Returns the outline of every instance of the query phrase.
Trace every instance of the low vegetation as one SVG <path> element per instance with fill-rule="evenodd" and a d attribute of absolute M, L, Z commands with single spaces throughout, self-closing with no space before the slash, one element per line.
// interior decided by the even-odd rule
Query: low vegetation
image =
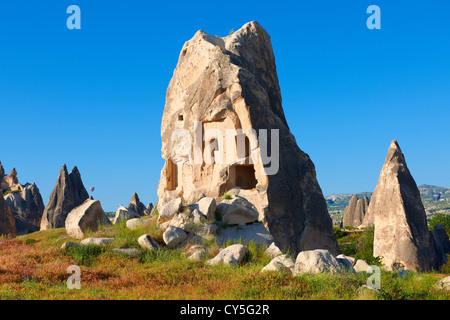
<path fill-rule="evenodd" d="M 91 246 L 73 246 L 61 251 L 60 247 L 64 242 L 74 240 L 68 238 L 64 229 L 42 231 L 18 237 L 12 240 L 2 239 L 0 243 L 0 299 L 284 299 L 450 299 L 450 293 L 436 288 L 435 284 L 439 279 L 450 275 L 450 269 L 447 264 L 438 272 L 416 273 L 400 278 L 398 272 L 381 271 L 381 290 L 371 290 L 363 287 L 367 281 L 368 275 L 363 273 L 345 273 L 336 275 L 324 274 L 315 275 L 305 274 L 295 276 L 285 273 L 259 272 L 271 259 L 265 254 L 266 246 L 250 242 L 242 243 L 249 247 L 241 266 L 211 266 L 201 262 L 187 260 L 186 249 L 168 249 L 164 247 L 154 250 L 140 249 L 136 239 L 144 233 L 150 234 L 159 244 L 163 243 L 161 230 L 152 222 L 134 230 L 127 229 L 124 222 L 113 226 L 101 227 L 98 231 L 89 233 L 89 237 L 115 237 L 114 241 L 105 247 Z M 341 251 L 358 259 L 364 259 L 370 264 L 378 264 L 377 259 L 371 258 L 371 243 L 373 243 L 373 230 L 368 230 L 362 233 L 351 233 L 335 229 Z M 81 270 L 81 289 L 68 290 L 66 283 L 69 276 L 66 269 L 71 265 L 78 265 Z M 139 248 L 139 255 L 134 258 L 112 252 L 110 248 L 125 248 Z M 212 238 L 205 238 L 205 243 L 209 245 L 208 258 L 215 256 L 219 251 L 219 244 Z M 229 241 L 224 245 L 230 245 L 241 241 Z"/>

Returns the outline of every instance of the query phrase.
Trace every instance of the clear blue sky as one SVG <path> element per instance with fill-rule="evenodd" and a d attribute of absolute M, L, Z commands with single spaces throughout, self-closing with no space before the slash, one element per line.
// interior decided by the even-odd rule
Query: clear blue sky
<path fill-rule="evenodd" d="M 70 169 L 77 164 L 86 187 L 95 186 L 94 198 L 101 200 L 105 211 L 115 211 L 120 203 L 127 205 L 133 192 L 137 192 L 145 203 L 156 201 L 156 189 L 163 163 L 161 156 L 160 123 L 164 107 L 166 90 L 183 44 L 199 30 L 223 36 L 252 20 L 257 21 L 271 34 L 286 117 L 301 149 L 309 154 L 316 166 L 317 175 L 324 194 L 370 191 L 374 189 L 391 140 L 397 138 L 416 182 L 450 187 L 450 2 L 445 0 L 411 1 L 238 1 L 111 1 L 60 0 L 56 1 L 8 1 L 0 5 L 0 160 L 7 171 L 16 166 L 21 183 L 36 182 L 46 203 L 61 167 L 65 162 Z M 81 30 L 68 30 L 66 8 L 73 3 L 81 8 Z M 373 3 L 381 8 L 381 30 L 368 30 L 366 8 Z"/>

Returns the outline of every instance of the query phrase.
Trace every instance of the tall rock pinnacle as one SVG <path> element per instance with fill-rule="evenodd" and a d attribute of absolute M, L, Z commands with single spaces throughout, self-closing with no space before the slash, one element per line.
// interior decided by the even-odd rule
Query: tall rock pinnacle
<path fill-rule="evenodd" d="M 194 203 L 203 196 L 212 197 L 219 203 L 224 192 L 229 189 L 251 202 L 259 212 L 259 221 L 263 222 L 279 246 L 294 252 L 317 249 L 327 249 L 336 255 L 339 250 L 332 228 L 332 224 L 322 192 L 316 178 L 315 167 L 309 156 L 298 147 L 294 136 L 290 131 L 282 106 L 282 101 L 270 36 L 257 22 L 253 21 L 226 37 L 212 36 L 200 30 L 182 48 L 177 65 L 167 91 L 161 127 L 162 145 L 162 156 L 165 160 L 158 187 L 158 209 L 179 196 L 187 203 Z M 240 155 L 233 154 L 235 149 L 227 150 L 224 141 L 228 130 L 236 130 L 236 138 L 247 139 Z M 193 146 L 185 143 L 189 136 L 203 144 Z M 258 140 L 251 140 L 246 133 L 253 131 L 258 135 Z M 194 160 L 197 155 L 203 156 L 199 163 Z M 263 160 L 269 154 L 273 157 L 268 161 Z M 188 135 L 176 135 L 180 130 Z M 263 139 L 263 131 L 267 132 L 267 139 Z M 212 155 L 214 162 L 208 161 Z M 221 158 L 225 161 L 215 161 Z"/>
<path fill-rule="evenodd" d="M 439 267 L 433 237 L 427 227 L 426 215 L 417 186 L 406 164 L 405 158 L 396 140 L 393 140 L 390 146 L 376 187 L 370 202 L 369 211 L 373 218 L 375 227 L 373 255 L 382 257 L 382 262 L 389 269 L 401 268 L 413 270 L 428 270 Z"/>
<path fill-rule="evenodd" d="M 47 205 L 44 211 L 41 222 L 41 230 L 44 230 L 63 227 L 65 226 L 65 220 L 70 211 L 84 202 L 89 196 L 84 186 L 79 172 L 77 167 L 74 167 L 70 174 L 68 172 L 65 163 L 61 169 L 54 188 L 51 194 Z"/>

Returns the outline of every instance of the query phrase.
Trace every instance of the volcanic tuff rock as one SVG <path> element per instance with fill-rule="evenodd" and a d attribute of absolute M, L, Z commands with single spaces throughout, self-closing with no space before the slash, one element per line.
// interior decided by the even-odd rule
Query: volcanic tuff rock
<path fill-rule="evenodd" d="M 44 211 L 41 222 L 41 230 L 44 230 L 63 227 L 65 226 L 65 220 L 70 211 L 81 204 L 90 197 L 89 196 L 83 184 L 78 168 L 75 166 L 72 171 L 68 173 L 66 165 L 64 164 L 57 179 L 54 189 L 51 194 L 47 205 Z"/>
<path fill-rule="evenodd" d="M 406 164 L 405 158 L 396 140 L 393 140 L 390 146 L 369 206 L 369 212 L 373 215 L 375 228 L 373 255 L 382 257 L 383 264 L 389 269 L 401 267 L 407 270 L 428 270 L 438 267 L 437 253 L 431 233 L 427 227 L 426 215 L 417 186 Z"/>
<path fill-rule="evenodd" d="M 135 212 L 140 216 L 146 215 L 145 214 L 146 208 L 144 204 L 141 202 L 137 193 L 133 193 L 131 200 L 127 208 L 129 210 L 131 210 Z"/>
<path fill-rule="evenodd" d="M 44 208 L 44 204 L 38 187 L 33 183 L 22 186 L 22 191 L 10 193 L 4 197 L 15 219 L 15 222 L 18 235 L 26 234 L 30 232 L 38 231 L 39 230 Z"/>
<path fill-rule="evenodd" d="M 35 184 L 26 183 L 25 185 L 21 185 L 17 177 L 17 171 L 13 168 L 10 174 L 5 176 L 5 170 L 0 162 L 0 194 L 6 191 L 10 192 L 4 197 L 15 220 L 16 230 L 17 235 L 25 234 L 31 231 L 37 231 L 40 227 L 40 223 L 44 209 L 44 204 L 39 190 Z"/>
<path fill-rule="evenodd" d="M 102 208 L 100 201 L 88 199 L 84 203 L 70 211 L 65 220 L 65 226 L 67 234 L 71 237 L 78 239 L 82 239 L 87 231 L 96 231 L 100 224 L 107 225 L 112 225 Z"/>
<path fill-rule="evenodd" d="M 13 216 L 7 204 L 2 195 L 0 195 L 0 235 L 2 235 L 14 237 L 16 236 L 16 230 L 15 221 Z"/>
<path fill-rule="evenodd" d="M 195 203 L 203 196 L 214 197 L 219 205 L 223 192 L 236 186 L 241 189 L 239 195 L 252 202 L 259 212 L 259 220 L 263 221 L 280 246 L 293 252 L 322 248 L 337 254 L 339 249 L 332 230 L 332 224 L 322 192 L 316 178 L 315 167 L 307 154 L 300 150 L 286 120 L 282 106 L 274 56 L 269 35 L 257 22 L 250 22 L 229 36 L 221 38 L 209 35 L 199 30 L 193 38 L 185 43 L 180 53 L 178 63 L 168 87 L 161 128 L 162 144 L 162 156 L 165 160 L 158 187 L 158 212 L 171 200 L 181 197 L 185 203 Z M 251 141 L 242 134 L 237 134 L 246 141 L 243 153 L 231 155 L 231 161 L 194 163 L 194 157 L 211 154 L 215 149 L 214 158 L 219 155 L 226 159 L 224 144 L 220 145 L 221 138 L 225 137 L 227 129 L 242 130 L 245 134 L 252 130 L 261 137 L 261 130 L 267 130 L 268 149 L 273 152 L 270 164 L 263 165 L 264 154 L 258 141 Z M 220 133 L 215 137 L 206 138 L 203 144 L 191 146 L 192 140 L 202 139 L 204 133 L 210 129 Z M 177 134 L 183 129 L 189 132 L 190 137 Z M 277 142 L 276 133 L 272 129 L 278 130 L 279 138 Z M 280 156 L 278 162 L 273 154 Z M 251 164 L 250 157 L 255 160 Z"/>
<path fill-rule="evenodd" d="M 344 212 L 342 222 L 342 227 L 350 226 L 355 228 L 361 225 L 366 214 L 369 205 L 369 201 L 368 197 L 358 198 L 356 194 L 352 196 L 352 197 L 347 207 Z"/>

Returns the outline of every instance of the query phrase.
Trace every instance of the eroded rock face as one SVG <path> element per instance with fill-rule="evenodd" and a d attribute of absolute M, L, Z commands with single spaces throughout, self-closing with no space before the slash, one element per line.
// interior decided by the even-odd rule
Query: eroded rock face
<path fill-rule="evenodd" d="M 16 235 L 16 230 L 15 221 L 13 216 L 7 204 L 2 195 L 0 195 L 0 235 L 15 237 Z"/>
<path fill-rule="evenodd" d="M 44 204 L 38 187 L 34 183 L 23 186 L 21 192 L 14 192 L 5 196 L 5 199 L 14 217 L 17 231 L 17 235 L 21 235 L 40 230 L 40 225 L 44 209 Z"/>
<path fill-rule="evenodd" d="M 221 38 L 209 35 L 199 30 L 193 38 L 184 44 L 174 74 L 167 90 L 166 101 L 161 127 L 162 145 L 162 157 L 166 160 L 158 187 L 158 211 L 173 199 L 181 197 L 185 203 L 195 203 L 203 196 L 215 198 L 218 205 L 222 200 L 221 195 L 230 188 L 237 187 L 241 189 L 239 195 L 250 201 L 256 208 L 259 215 L 258 220 L 263 221 L 280 246 L 293 252 L 322 248 L 337 254 L 339 250 L 332 229 L 332 224 L 323 195 L 316 178 L 315 167 L 308 155 L 299 149 L 286 121 L 282 106 L 274 56 L 269 35 L 257 22 L 250 22 L 229 36 Z M 259 141 L 247 141 L 242 134 L 237 134 L 246 143 L 240 156 L 226 151 L 220 137 L 226 137 L 228 129 L 241 130 L 245 133 L 255 130 L 256 134 L 261 138 L 261 130 L 267 130 L 268 149 L 279 155 L 279 161 L 272 160 L 269 164 L 263 165 L 264 152 Z M 205 141 L 198 146 L 194 141 L 203 137 L 211 128 L 220 134 L 214 137 L 204 137 Z M 215 160 L 220 158 L 228 160 L 221 163 L 206 161 L 211 153 Z M 181 128 L 189 133 L 190 137 L 179 134 Z M 278 152 L 272 141 L 279 141 Z M 195 162 L 199 154 L 202 163 Z M 279 140 L 276 135 L 272 129 L 278 130 Z"/>
<path fill-rule="evenodd" d="M 367 197 L 359 198 L 355 195 L 353 195 L 348 205 L 343 214 L 342 226 L 344 227 L 349 226 L 357 228 L 361 225 L 366 214 L 369 204 L 369 200 Z"/>
<path fill-rule="evenodd" d="M 387 269 L 402 268 L 409 270 L 428 270 L 438 267 L 437 254 L 432 236 L 427 227 L 426 215 L 417 186 L 406 164 L 405 158 L 396 140 L 390 145 L 377 185 L 370 202 L 369 211 L 373 216 L 375 228 L 373 253 L 375 257 L 380 256 Z"/>
<path fill-rule="evenodd" d="M 132 194 L 132 198 L 127 208 L 127 209 L 135 212 L 140 216 L 141 216 L 145 215 L 146 211 L 146 209 L 145 205 L 141 202 L 137 193 Z"/>
<path fill-rule="evenodd" d="M 81 204 L 90 197 L 89 196 L 82 182 L 80 173 L 75 166 L 69 175 L 66 165 L 64 165 L 61 170 L 57 179 L 54 189 L 51 194 L 47 205 L 44 211 L 41 222 L 41 230 L 45 230 L 50 229 L 64 227 L 66 218 L 70 211 Z"/>

